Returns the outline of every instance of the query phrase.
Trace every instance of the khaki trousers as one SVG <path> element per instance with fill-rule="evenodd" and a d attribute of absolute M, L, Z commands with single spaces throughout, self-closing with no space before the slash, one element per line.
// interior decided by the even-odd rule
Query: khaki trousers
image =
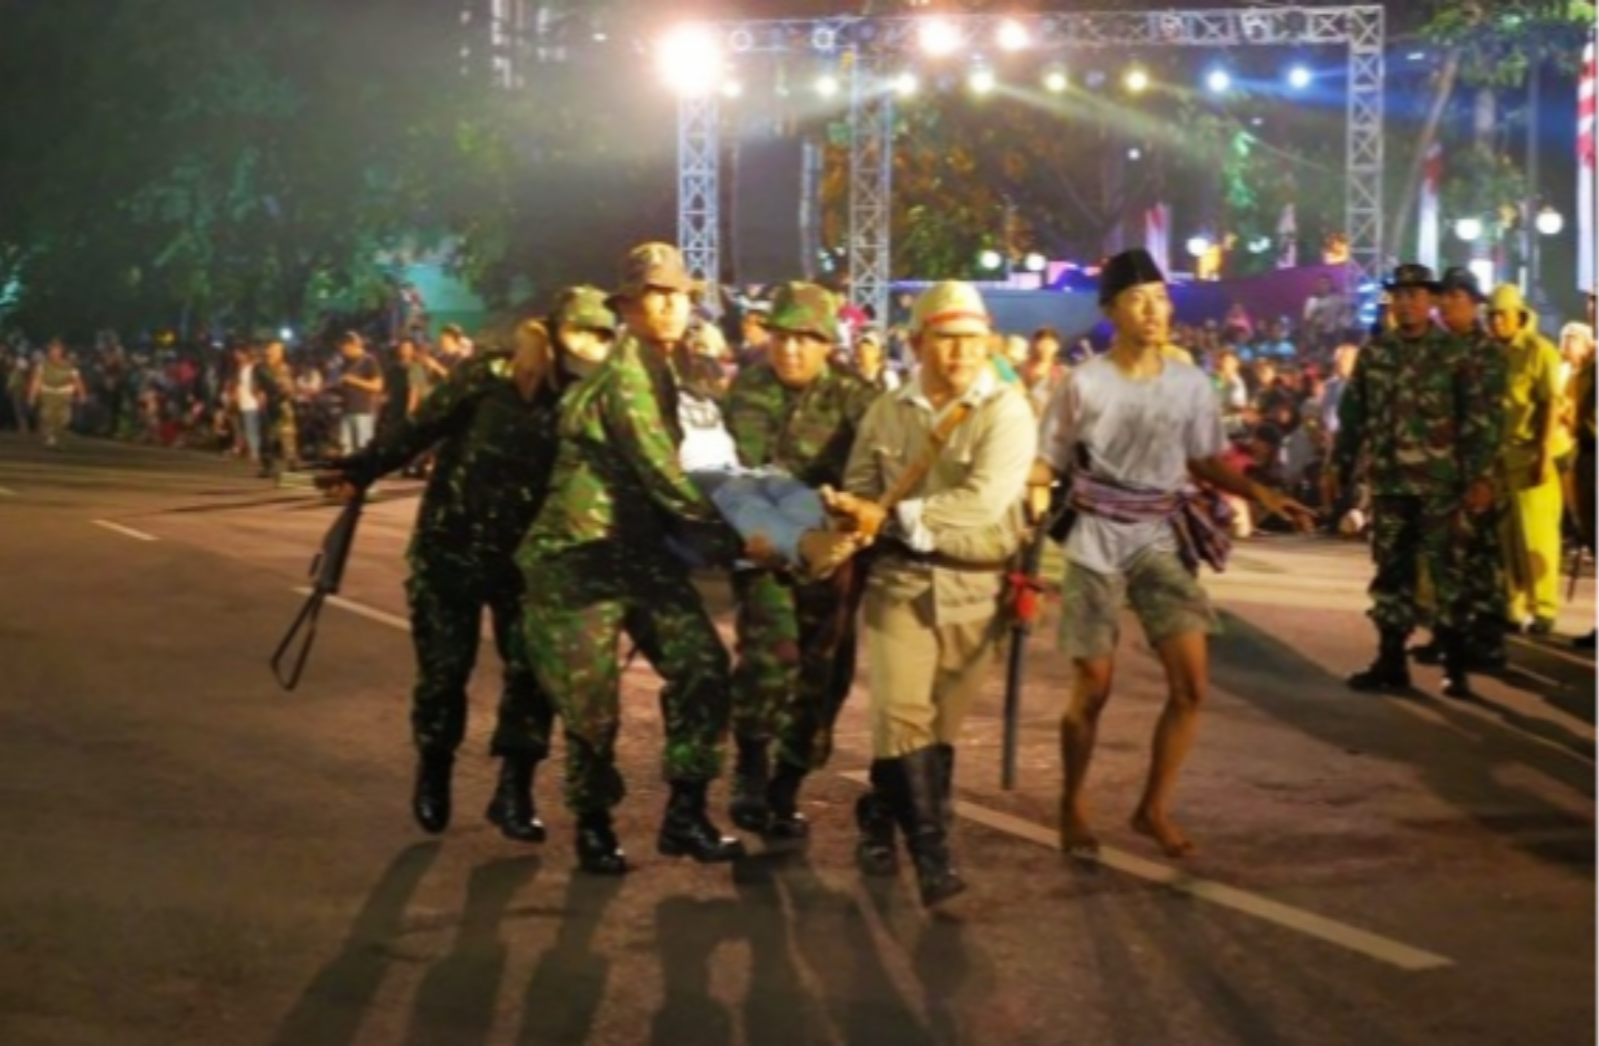
<path fill-rule="evenodd" d="M 994 614 L 942 625 L 935 622 L 933 584 L 912 595 L 903 584 L 887 586 L 869 582 L 863 602 L 864 619 L 869 663 L 870 711 L 874 759 L 894 759 L 939 743 L 956 744 L 968 709 L 994 663 L 1002 630 Z"/>

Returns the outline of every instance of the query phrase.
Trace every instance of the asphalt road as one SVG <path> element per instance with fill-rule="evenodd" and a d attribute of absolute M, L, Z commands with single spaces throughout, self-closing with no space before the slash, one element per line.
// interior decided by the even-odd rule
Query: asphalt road
<path fill-rule="evenodd" d="M 1090 785 L 1108 845 L 1100 865 L 1068 863 L 1050 844 L 1058 778 L 1055 728 L 1068 669 L 1051 645 L 1052 611 L 1030 649 L 1018 790 L 998 788 L 1000 672 L 972 718 L 959 763 L 957 853 L 974 889 L 934 917 L 919 910 L 910 880 L 864 883 L 851 866 L 849 809 L 868 758 L 860 688 L 840 724 L 838 756 L 805 792 L 816 836 L 808 851 L 708 869 L 655 856 L 651 840 L 662 801 L 655 677 L 641 663 L 628 672 L 623 757 L 632 792 L 619 814 L 622 837 L 639 869 L 619 883 L 577 877 L 555 769 L 538 782 L 552 840 L 534 848 L 506 842 L 479 818 L 495 773 L 485 739 L 495 690 L 490 649 L 458 775 L 456 824 L 435 840 L 412 826 L 406 709 L 412 664 L 400 581 L 417 484 L 387 484 L 366 515 L 340 604 L 328 607 L 304 684 L 287 694 L 273 683 L 266 659 L 299 607 L 309 558 L 334 512 L 305 489 L 273 489 L 235 460 L 77 440 L 58 453 L 0 434 L 0 970 L 0 1044 L 7 1046 L 458 1044 L 1106 1044 L 1591 1043 L 1595 1027 L 1594 664 L 1557 643 L 1517 642 L 1511 672 L 1481 682 L 1478 702 L 1438 699 L 1436 670 L 1421 669 L 1409 698 L 1355 696 L 1338 679 L 1371 654 L 1362 591 L 1370 570 L 1358 544 L 1294 538 L 1245 543 L 1228 574 L 1207 581 L 1227 622 L 1214 648 L 1214 695 L 1180 794 L 1179 816 L 1202 850 L 1178 868 L 1126 828 L 1162 695 L 1157 668 L 1133 625 Z M 1568 634 L 1594 626 L 1592 578 L 1560 621 Z M 707 578 L 707 599 L 725 608 L 725 585 Z"/>

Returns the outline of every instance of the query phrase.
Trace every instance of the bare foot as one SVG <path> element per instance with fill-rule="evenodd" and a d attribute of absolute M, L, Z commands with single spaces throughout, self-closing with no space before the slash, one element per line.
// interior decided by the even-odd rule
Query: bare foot
<path fill-rule="evenodd" d="M 1141 809 L 1133 815 L 1130 825 L 1133 830 L 1155 840 L 1167 857 L 1180 858 L 1189 856 L 1197 852 L 1197 846 L 1167 817 L 1157 817 Z"/>
<path fill-rule="evenodd" d="M 786 565 L 782 556 L 768 538 L 763 534 L 753 534 L 745 541 L 744 556 L 760 568 L 775 569 Z"/>
<path fill-rule="evenodd" d="M 1060 849 L 1065 855 L 1079 859 L 1091 859 L 1097 857 L 1100 849 L 1100 841 L 1081 812 L 1069 811 L 1063 802 L 1060 819 L 1059 834 Z"/>

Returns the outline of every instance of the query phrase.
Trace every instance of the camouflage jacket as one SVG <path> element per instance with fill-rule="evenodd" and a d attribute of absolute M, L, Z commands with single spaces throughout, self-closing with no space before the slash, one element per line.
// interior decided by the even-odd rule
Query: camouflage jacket
<path fill-rule="evenodd" d="M 477 356 L 460 366 L 423 401 L 416 413 L 379 434 L 370 445 L 344 461 L 344 471 L 359 482 L 367 482 L 406 464 L 430 448 L 437 448 L 435 463 L 419 511 L 411 553 L 413 561 L 425 547 L 509 557 L 543 504 L 556 454 L 555 424 L 560 395 L 542 384 L 531 400 L 524 400 L 514 384 L 510 355 L 498 353 Z"/>
<path fill-rule="evenodd" d="M 1499 440 L 1499 401 L 1493 394 L 1490 373 L 1472 344 L 1433 327 L 1413 341 L 1393 332 L 1382 334 L 1361 351 L 1339 403 L 1339 428 L 1332 456 L 1339 477 L 1347 484 L 1363 449 L 1368 459 L 1368 476 L 1373 494 L 1456 498 L 1469 483 L 1490 478 Z"/>
<path fill-rule="evenodd" d="M 839 487 L 859 423 L 880 391 L 856 375 L 828 367 L 803 389 L 791 389 L 781 383 L 772 367 L 764 362 L 741 371 L 729 390 L 725 413 L 742 464 L 749 467 L 778 466 L 812 487 L 825 484 Z"/>
<path fill-rule="evenodd" d="M 519 558 L 541 557 L 604 541 L 653 554 L 659 553 L 674 520 L 719 525 L 720 517 L 713 503 L 691 483 L 679 464 L 678 449 L 682 436 L 678 418 L 679 380 L 666 360 L 633 337 L 624 337 L 604 364 L 568 391 L 560 410 L 558 452 L 548 498 L 523 541 Z"/>

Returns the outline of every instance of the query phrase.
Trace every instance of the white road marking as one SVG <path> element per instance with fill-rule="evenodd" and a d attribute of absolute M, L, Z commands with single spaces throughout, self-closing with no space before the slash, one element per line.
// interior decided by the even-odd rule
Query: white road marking
<path fill-rule="evenodd" d="M 404 618 L 334 595 L 329 595 L 326 599 L 326 603 L 340 608 L 357 615 L 392 627 L 404 631 L 410 631 L 410 622 Z M 301 586 L 292 590 L 299 595 L 310 596 L 312 588 Z"/>
<path fill-rule="evenodd" d="M 1194 877 L 1178 869 L 1111 848 L 1102 846 L 1096 863 L 1203 900 L 1208 901 L 1409 971 L 1437 969 L 1454 965 L 1448 958 L 1235 887 Z M 1029 821 L 965 801 L 956 802 L 957 814 L 983 826 L 1058 850 L 1057 833 Z M 840 775 L 863 785 L 868 781 L 865 773 L 851 772 Z"/>
<path fill-rule="evenodd" d="M 148 542 L 154 542 L 159 540 L 156 536 L 107 520 L 98 519 L 92 521 L 94 524 L 135 539 Z"/>

